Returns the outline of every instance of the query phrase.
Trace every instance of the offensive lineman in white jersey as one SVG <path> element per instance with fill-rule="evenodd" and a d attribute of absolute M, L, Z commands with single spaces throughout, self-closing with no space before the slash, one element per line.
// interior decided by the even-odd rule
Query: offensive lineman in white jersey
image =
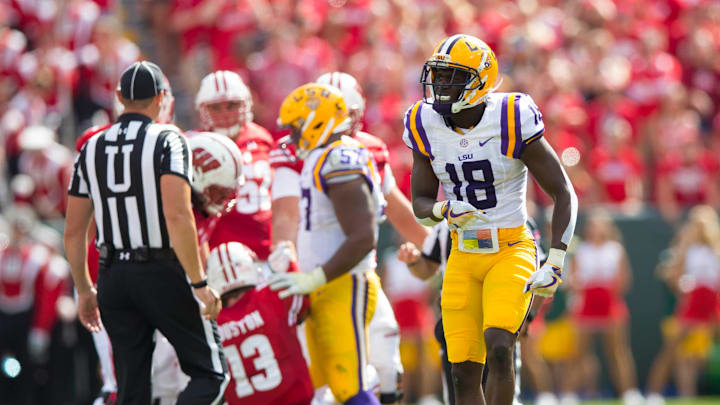
<path fill-rule="evenodd" d="M 386 214 L 388 219 L 404 238 L 419 245 L 429 233 L 427 229 L 415 222 L 410 204 L 397 186 L 389 164 L 387 147 L 381 139 L 361 131 L 365 105 L 365 100 L 357 80 L 351 75 L 341 72 L 324 73 L 315 82 L 337 87 L 342 94 L 348 108 L 351 121 L 350 136 L 361 142 L 372 154 L 380 174 L 383 194 L 387 201 Z M 403 372 L 399 348 L 400 342 L 399 327 L 391 305 L 382 289 L 378 291 L 378 299 L 375 313 L 370 322 L 369 329 L 371 349 L 368 362 L 376 369 L 379 380 L 380 402 L 384 404 L 391 404 L 400 401 L 402 394 L 398 386 Z M 271 163 L 275 169 L 272 188 L 273 204 L 273 238 L 278 247 L 270 256 L 269 260 L 273 270 L 277 271 L 279 266 L 273 262 L 284 252 L 290 253 L 294 250 L 283 248 L 282 240 L 290 240 L 294 241 L 298 231 L 298 205 L 301 195 L 299 180 L 303 161 L 298 161 L 290 149 L 281 147 L 272 151 L 270 155 Z M 286 257 L 283 263 L 289 263 L 292 258 Z M 324 391 L 318 391 L 317 400 Z"/>
<path fill-rule="evenodd" d="M 315 388 L 327 384 L 338 402 L 352 405 L 379 404 L 378 400 L 370 391 L 367 383 L 368 323 L 374 314 L 380 282 L 374 271 L 376 266 L 375 251 L 377 236 L 377 223 L 381 221 L 384 202 L 376 167 L 368 150 L 352 138 L 344 136 L 351 127 L 348 111 L 341 93 L 334 87 L 311 82 L 296 89 L 282 102 L 278 122 L 279 126 L 291 130 L 291 137 L 298 150 L 297 155 L 305 161 L 301 174 L 300 227 L 297 239 L 300 273 L 274 274 L 269 281 L 273 290 L 281 290 L 280 297 L 296 294 L 310 294 L 310 313 L 306 326 L 311 376 Z"/>
<path fill-rule="evenodd" d="M 443 323 L 449 360 L 453 365 L 456 405 L 476 404 L 511 405 L 514 391 L 513 348 L 519 331 L 530 307 L 532 294 L 551 297 L 560 283 L 565 251 L 574 231 L 577 208 L 577 199 L 569 180 L 553 150 L 543 137 L 544 125 L 537 107 L 528 95 L 517 93 L 494 93 L 500 83 L 497 60 L 491 49 L 481 39 L 461 34 L 447 38 L 439 43 L 423 67 L 421 80 L 426 96 L 411 107 L 405 117 L 404 141 L 413 151 L 412 191 L 414 212 L 420 223 L 431 225 L 446 218 L 452 231 L 453 244 L 446 270 L 441 301 Z M 555 203 L 552 222 L 551 246 L 546 263 L 538 270 L 533 237 L 525 226 L 527 175 L 528 169 Z M 484 396 L 480 384 L 483 366 L 487 360 L 489 367 L 487 390 Z M 446 200 L 437 201 L 437 192 L 441 184 Z"/>

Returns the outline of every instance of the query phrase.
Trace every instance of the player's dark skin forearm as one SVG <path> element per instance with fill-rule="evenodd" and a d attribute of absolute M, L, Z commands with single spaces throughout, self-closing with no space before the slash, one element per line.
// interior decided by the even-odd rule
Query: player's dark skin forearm
<path fill-rule="evenodd" d="M 521 159 L 543 190 L 554 200 L 552 223 L 551 248 L 566 250 L 567 246 L 562 242 L 561 238 L 574 214 L 571 202 L 574 197 L 574 190 L 556 154 L 544 137 L 527 146 L 522 154 Z"/>
<path fill-rule="evenodd" d="M 436 201 L 439 184 L 438 180 L 427 157 L 413 150 L 413 166 L 411 176 L 412 206 L 415 216 L 419 218 L 426 218 L 430 217 L 439 222 L 443 218 L 435 218 L 432 214 L 432 208 Z"/>
<path fill-rule="evenodd" d="M 376 230 L 375 209 L 368 185 L 364 179 L 358 179 L 353 181 L 329 186 L 328 195 L 333 204 L 334 211 L 343 231 L 347 238 L 330 259 L 322 266 L 328 282 L 348 272 L 376 247 Z"/>

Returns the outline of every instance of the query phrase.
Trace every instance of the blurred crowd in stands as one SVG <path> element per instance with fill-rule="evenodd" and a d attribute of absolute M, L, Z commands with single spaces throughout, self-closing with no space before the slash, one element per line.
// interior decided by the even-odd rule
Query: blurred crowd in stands
<path fill-rule="evenodd" d="M 496 51 L 504 77 L 503 89 L 530 93 L 543 111 L 548 137 L 568 169 L 584 208 L 598 203 L 631 213 L 646 203 L 655 204 L 669 221 L 677 221 L 685 208 L 702 202 L 720 208 L 718 187 L 720 116 L 720 3 L 706 0 L 597 0 L 575 1 L 546 0 L 496 1 L 438 0 L 399 1 L 389 0 L 275 0 L 271 1 L 185 0 L 131 2 L 79 0 L 53 1 L 11 1 L 0 4 L 0 62 L 0 112 L 6 157 L 14 174 L 13 159 L 21 152 L 16 137 L 27 125 L 48 125 L 66 143 L 91 124 L 111 119 L 115 84 L 124 67 L 142 56 L 154 59 L 168 72 L 178 98 L 177 121 L 184 127 L 196 123 L 191 99 L 205 73 L 221 68 L 240 72 L 254 93 L 256 122 L 274 131 L 278 105 L 290 90 L 323 72 L 337 70 L 353 74 L 363 86 L 367 100 L 365 130 L 383 138 L 391 148 L 394 169 L 407 191 L 410 157 L 400 139 L 402 114 L 409 103 L 420 97 L 419 71 L 437 39 L 459 31 L 483 38 Z"/>
<path fill-rule="evenodd" d="M 290 90 L 326 71 L 341 70 L 357 77 L 367 96 L 366 130 L 383 138 L 390 145 L 394 169 L 407 192 L 410 157 L 400 139 L 402 114 L 408 104 L 420 97 L 419 69 L 438 39 L 460 31 L 486 40 L 497 54 L 504 77 L 503 89 L 530 93 L 543 111 L 548 137 L 568 169 L 584 207 L 600 203 L 630 213 L 648 203 L 656 205 L 669 221 L 677 221 L 685 208 L 702 202 L 720 208 L 718 187 L 720 116 L 720 3 L 707 0 L 522 0 L 518 2 L 453 0 L 268 0 L 246 1 L 214 0 L 125 1 L 101 0 L 13 1 L 0 3 L 0 76 L 0 110 L 4 148 L 13 174 L 19 169 L 13 164 L 22 147 L 16 138 L 29 125 L 48 125 L 66 145 L 86 127 L 111 119 L 115 81 L 126 66 L 142 56 L 157 61 L 169 75 L 178 101 L 176 113 L 182 128 L 198 123 L 191 103 L 201 77 L 214 69 L 238 71 L 253 90 L 256 121 L 273 132 L 279 103 Z"/>
<path fill-rule="evenodd" d="M 439 39 L 460 32 L 478 36 L 495 49 L 504 79 L 501 91 L 519 91 L 531 94 L 543 113 L 547 137 L 565 165 L 578 194 L 581 210 L 603 206 L 613 213 L 631 216 L 654 206 L 669 224 L 680 225 L 688 208 L 702 203 L 720 210 L 720 2 L 712 0 L 258 0 L 247 1 L 225 0 L 6 0 L 0 2 L 0 168 L 0 206 L 22 203 L 33 208 L 7 216 L 0 255 L 0 315 L 30 312 L 22 342 L 31 342 L 28 356 L 39 361 L 47 357 L 55 314 L 48 319 L 47 307 L 57 306 L 62 323 L 73 318 L 67 279 L 67 265 L 61 255 L 60 239 L 66 186 L 73 161 L 74 142 L 84 129 L 113 120 L 115 86 L 124 68 L 143 57 L 157 62 L 169 77 L 175 97 L 176 122 L 182 129 L 199 127 L 193 101 L 203 75 L 217 69 L 235 70 L 245 79 L 253 94 L 255 121 L 279 137 L 275 123 L 280 102 L 295 87 L 329 71 L 344 71 L 358 78 L 367 99 L 364 130 L 384 139 L 390 150 L 392 167 L 402 190 L 409 194 L 411 155 L 401 140 L 403 112 L 411 103 L 423 96 L 418 82 L 422 65 Z M 21 272 L 2 261 L 9 255 L 36 258 L 32 272 Z M 67 324 L 60 333 L 70 356 L 81 356 L 70 347 L 84 336 Z M 552 202 L 535 186 L 530 198 L 543 207 Z M 13 366 L 1 363 L 0 370 L 6 374 Z M 53 301 L 33 303 L 34 296 Z M 19 274 L 31 274 L 20 282 Z"/>

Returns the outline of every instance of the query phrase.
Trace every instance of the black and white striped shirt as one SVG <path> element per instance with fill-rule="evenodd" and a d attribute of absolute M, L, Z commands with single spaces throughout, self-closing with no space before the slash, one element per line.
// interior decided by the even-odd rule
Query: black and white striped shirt
<path fill-rule="evenodd" d="M 449 228 L 447 222 L 443 221 L 432 228 L 430 233 L 425 239 L 421 249 L 422 257 L 440 265 L 441 271 L 444 271 L 447 260 L 449 257 L 452 246 L 452 242 Z M 538 261 L 541 265 L 546 260 L 546 256 L 540 244 L 541 240 L 541 235 L 537 226 L 532 218 L 528 218 L 526 225 L 535 239 Z"/>
<path fill-rule="evenodd" d="M 191 156 L 187 141 L 178 128 L 172 125 L 154 124 L 150 118 L 143 115 L 127 113 L 120 116 L 115 124 L 89 139 L 76 159 L 73 176 L 69 188 L 69 195 L 92 198 L 97 229 L 97 246 L 105 244 L 116 249 L 159 248 L 171 248 L 163 212 L 160 188 L 160 176 L 168 174 L 177 175 L 192 183 Z"/>

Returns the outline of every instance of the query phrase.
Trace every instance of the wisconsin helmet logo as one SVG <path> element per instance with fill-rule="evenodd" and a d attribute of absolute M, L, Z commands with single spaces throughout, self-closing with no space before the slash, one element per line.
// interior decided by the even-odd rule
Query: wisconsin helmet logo
<path fill-rule="evenodd" d="M 203 173 L 219 168 L 221 164 L 214 156 L 202 148 L 197 148 L 193 150 L 193 165 L 194 169 Z"/>

